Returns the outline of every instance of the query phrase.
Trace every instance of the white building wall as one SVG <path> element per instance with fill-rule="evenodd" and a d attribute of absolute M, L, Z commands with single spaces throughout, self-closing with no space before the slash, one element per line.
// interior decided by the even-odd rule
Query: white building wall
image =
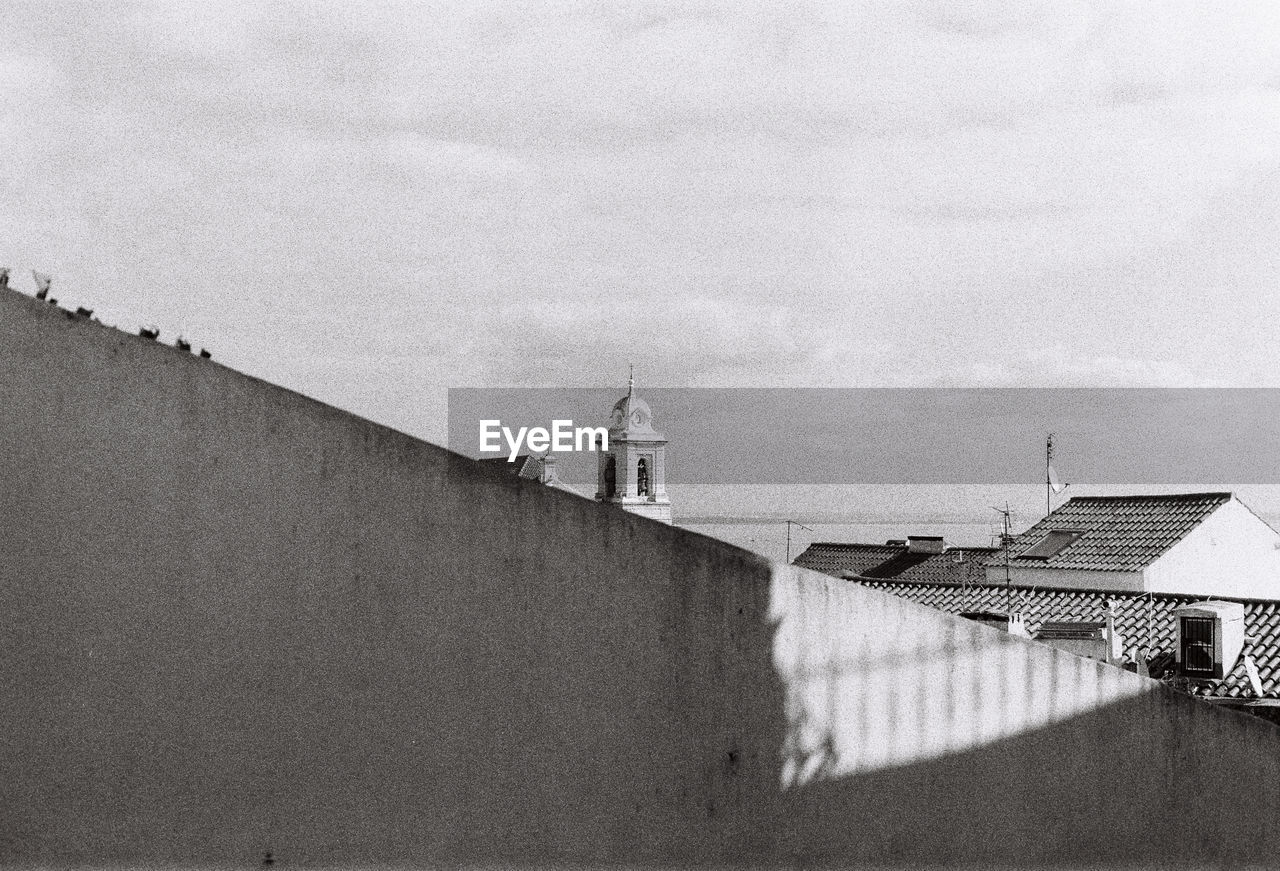
<path fill-rule="evenodd" d="M 1146 568 L 1143 587 L 1147 591 L 1196 595 L 1280 599 L 1280 535 L 1234 497 L 1212 514 L 1181 541 Z"/>

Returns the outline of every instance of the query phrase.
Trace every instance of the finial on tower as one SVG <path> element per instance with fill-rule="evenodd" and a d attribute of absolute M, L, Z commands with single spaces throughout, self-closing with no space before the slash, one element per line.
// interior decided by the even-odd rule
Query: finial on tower
<path fill-rule="evenodd" d="M 629 364 L 628 396 L 634 396 L 634 364 Z"/>

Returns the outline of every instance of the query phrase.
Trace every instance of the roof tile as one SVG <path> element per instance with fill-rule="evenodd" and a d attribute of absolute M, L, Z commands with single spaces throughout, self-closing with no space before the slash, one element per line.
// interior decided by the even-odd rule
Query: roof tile
<path fill-rule="evenodd" d="M 796 559 L 793 564 L 838 577 L 858 577 L 891 579 L 934 584 L 966 584 L 984 580 L 986 560 L 996 552 L 996 548 L 948 548 L 937 554 L 911 553 L 905 545 L 884 545 L 829 543 L 813 543 Z"/>
<path fill-rule="evenodd" d="M 1146 566 L 1179 541 L 1211 514 L 1233 497 L 1229 492 L 1211 493 L 1073 498 L 1029 529 L 1014 538 L 1010 545 L 1011 556 L 1016 561 L 1053 530 L 1083 530 L 1084 534 L 1046 559 L 1024 559 L 1024 563 L 1038 567 L 1114 571 L 1136 571 Z M 1003 564 L 1002 560 L 989 559 L 987 565 Z"/>
<path fill-rule="evenodd" d="M 948 584 L 908 582 L 900 579 L 873 579 L 857 581 L 870 588 L 880 590 L 952 613 L 1008 607 L 1008 601 L 1024 617 L 1029 631 L 1035 632 L 1043 623 L 1060 620 L 1104 620 L 1108 600 L 1114 603 L 1116 628 L 1123 638 L 1127 653 L 1137 653 L 1136 648 L 1151 647 L 1146 656 L 1148 673 L 1155 677 L 1172 677 L 1176 631 L 1174 611 L 1178 606 L 1205 600 L 1201 597 L 1124 592 L 1064 591 L 979 584 Z M 1251 655 L 1261 678 L 1264 698 L 1280 698 L 1280 616 L 1273 601 L 1214 598 L 1225 601 L 1239 601 L 1244 605 L 1246 633 L 1255 640 L 1246 640 L 1243 653 Z M 1204 685 L 1202 695 L 1218 697 L 1247 698 L 1255 697 L 1245 669 L 1243 654 L 1225 679 Z"/>

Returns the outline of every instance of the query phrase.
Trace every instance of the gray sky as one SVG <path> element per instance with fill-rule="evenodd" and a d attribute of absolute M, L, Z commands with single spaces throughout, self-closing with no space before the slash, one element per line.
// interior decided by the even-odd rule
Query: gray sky
<path fill-rule="evenodd" d="M 24 270 L 13 283 L 29 290 L 31 267 L 56 276 L 56 295 L 127 329 L 154 322 L 168 341 L 180 330 L 225 363 L 424 437 L 443 442 L 447 386 L 623 385 L 631 361 L 642 383 L 678 386 L 1280 385 L 1275 332 L 1280 301 L 1280 4 L 1187 2 L 705 3 L 235 4 L 5 3 L 0 69 L 4 140 L 0 169 L 0 262 Z"/>

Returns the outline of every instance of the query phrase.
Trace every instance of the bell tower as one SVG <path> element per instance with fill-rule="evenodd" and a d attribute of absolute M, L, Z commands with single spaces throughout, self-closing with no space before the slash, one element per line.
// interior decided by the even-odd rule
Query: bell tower
<path fill-rule="evenodd" d="M 665 436 L 653 428 L 651 410 L 648 404 L 635 393 L 633 369 L 626 393 L 613 407 L 608 424 L 608 450 L 598 454 L 598 483 L 596 496 L 598 500 L 615 504 L 629 511 L 670 524 L 672 520 L 671 507 L 665 489 Z"/>

